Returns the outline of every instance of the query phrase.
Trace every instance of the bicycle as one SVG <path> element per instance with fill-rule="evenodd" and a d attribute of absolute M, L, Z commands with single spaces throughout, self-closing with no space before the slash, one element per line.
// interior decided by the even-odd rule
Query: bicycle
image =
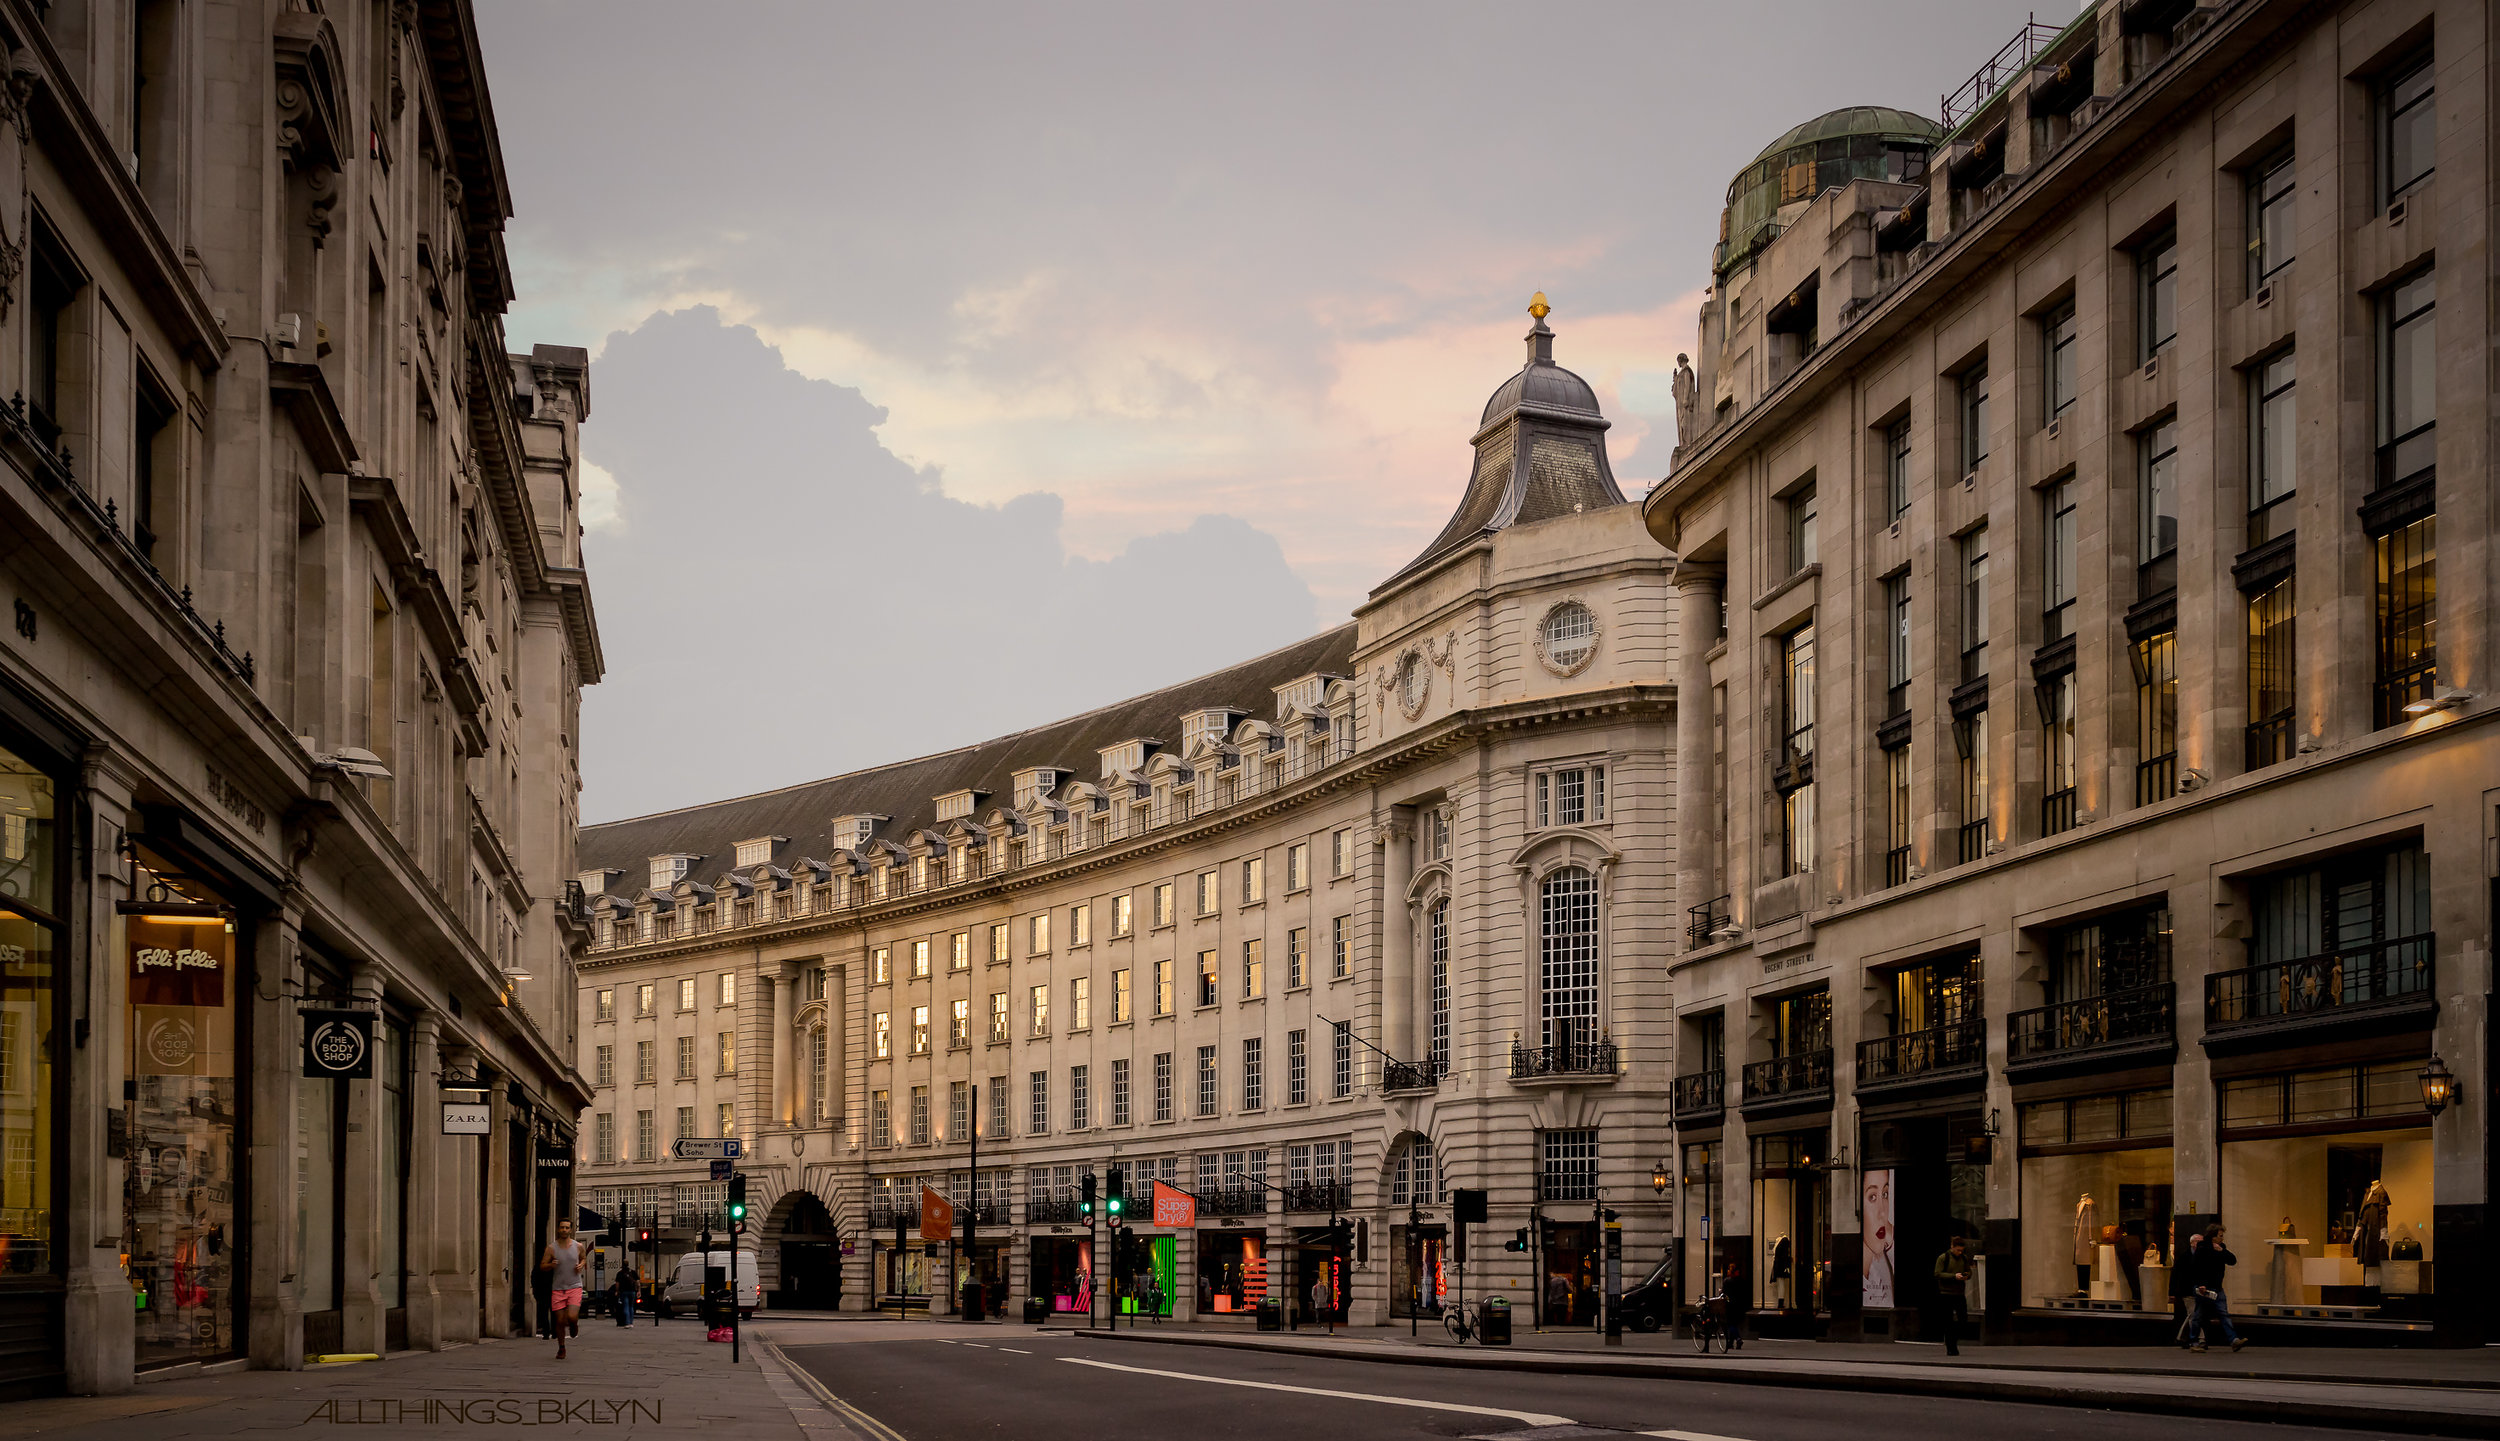
<path fill-rule="evenodd" d="M 1443 1320 L 1445 1327 L 1457 1343 L 1463 1344 L 1480 1333 L 1482 1325 L 1481 1312 L 1487 1302 L 1479 1301 L 1476 1305 L 1477 1315 L 1471 1319 L 1465 1308 L 1453 1305 L 1443 1311 Z"/>
<path fill-rule="evenodd" d="M 1691 1328 L 1697 1351 L 1708 1355 L 1713 1339 L 1720 1341 L 1723 1353 L 1731 1353 L 1736 1347 L 1736 1337 L 1729 1317 L 1728 1298 L 1722 1293 L 1704 1298 L 1691 1312 Z"/>

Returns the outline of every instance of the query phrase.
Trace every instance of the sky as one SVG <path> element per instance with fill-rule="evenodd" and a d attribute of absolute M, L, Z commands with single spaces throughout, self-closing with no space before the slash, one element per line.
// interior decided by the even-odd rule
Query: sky
<path fill-rule="evenodd" d="M 1786 128 L 1845 104 L 1888 104 L 1928 115 L 2030 14 L 2030 0 L 1821 0 L 1782 4 L 943 4 L 480 0 L 483 47 L 514 203 L 509 343 L 589 346 L 593 413 L 583 430 L 585 543 L 608 674 L 583 700 L 584 819 L 596 822 L 748 793 L 972 742 L 1216 669 L 1339 623 L 1444 524 L 1468 474 L 1468 442 L 1487 394 L 1520 367 L 1530 294 L 1548 294 L 1558 362 L 1590 380 L 1609 419 L 1612 468 L 1634 497 L 1663 474 L 1674 438 L 1669 376 L 1689 346 L 1728 179 Z"/>

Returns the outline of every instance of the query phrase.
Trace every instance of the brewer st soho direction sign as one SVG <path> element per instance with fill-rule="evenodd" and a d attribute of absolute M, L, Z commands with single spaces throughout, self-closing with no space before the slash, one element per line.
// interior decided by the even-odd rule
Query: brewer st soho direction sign
<path fill-rule="evenodd" d="M 743 1154 L 742 1141 L 737 1138 L 679 1138 L 672 1143 L 672 1154 L 677 1159 L 740 1159 Z"/>
<path fill-rule="evenodd" d="M 374 1013 L 363 1009 L 299 1008 L 304 1028 L 302 1076 L 313 1079 L 370 1079 Z"/>

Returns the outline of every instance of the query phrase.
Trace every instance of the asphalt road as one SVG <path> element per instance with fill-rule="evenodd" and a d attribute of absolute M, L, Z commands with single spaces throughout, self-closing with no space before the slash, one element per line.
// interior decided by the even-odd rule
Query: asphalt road
<path fill-rule="evenodd" d="M 2063 1441 L 2132 1441 L 2178 1429 L 2204 1441 L 2297 1441 L 2364 1434 L 2295 1426 L 2123 1414 L 2066 1407 L 1641 1379 L 1412 1368 L 1201 1348 L 1131 1346 L 1009 1327 L 938 1337 L 784 1345 L 785 1353 L 845 1402 L 907 1441 L 1300 1441 L 1344 1437 L 1367 1441 L 1517 1435 L 1519 1441 L 1587 1441 L 1641 1434 L 1696 1441 L 1984 1441 L 2050 1436 Z"/>

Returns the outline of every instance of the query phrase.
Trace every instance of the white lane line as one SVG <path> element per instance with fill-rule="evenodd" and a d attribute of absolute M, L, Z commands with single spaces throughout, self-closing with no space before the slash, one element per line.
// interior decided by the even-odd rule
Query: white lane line
<path fill-rule="evenodd" d="M 1010 1348 L 1002 1346 L 996 1349 L 1013 1354 L 1029 1355 L 1033 1354 L 1032 1352 L 1020 1350 L 1016 1348 Z"/>
<path fill-rule="evenodd" d="M 1739 1441 L 1739 1438 L 1732 1438 L 1705 1433 L 1683 1430 L 1666 1429 L 1641 1432 L 1636 1434 L 1649 1437 L 1669 1438 L 1673 1441 Z"/>
<path fill-rule="evenodd" d="M 1575 1424 L 1570 1418 L 1543 1413 L 1294 1385 L 1138 1367 L 1074 1357 L 1060 1357 L 1063 1362 L 1123 1372 L 1181 1380 L 1458 1413 L 1508 1418 L 1533 1426 L 1567 1426 Z"/>
<path fill-rule="evenodd" d="M 986 1343 L 967 1342 L 963 1342 L 959 1344 L 979 1349 L 989 1349 Z"/>

